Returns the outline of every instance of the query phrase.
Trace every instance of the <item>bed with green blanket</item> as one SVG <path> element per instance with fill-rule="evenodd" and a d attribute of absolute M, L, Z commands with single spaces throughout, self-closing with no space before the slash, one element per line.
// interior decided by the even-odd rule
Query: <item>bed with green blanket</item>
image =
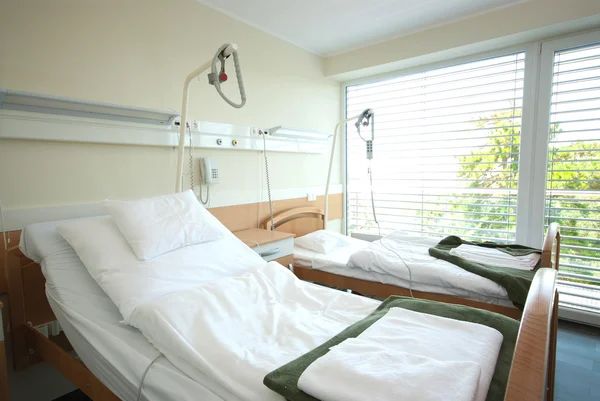
<path fill-rule="evenodd" d="M 506 289 L 509 298 L 518 309 L 523 310 L 528 293 L 536 271 L 541 265 L 541 259 L 533 270 L 529 271 L 512 268 L 510 266 L 502 267 L 497 267 L 474 262 L 468 260 L 450 253 L 451 250 L 458 247 L 463 244 L 496 249 L 515 257 L 528 255 L 533 253 L 542 254 L 541 250 L 521 245 L 511 244 L 500 244 L 492 242 L 472 242 L 466 241 L 456 236 L 448 236 L 439 242 L 439 244 L 429 249 L 429 254 L 434 257 L 441 259 L 460 267 L 470 272 L 495 282 Z"/>
<path fill-rule="evenodd" d="M 392 308 L 398 307 L 418 312 L 485 325 L 498 330 L 503 336 L 503 341 L 486 401 L 502 401 L 504 398 L 513 356 L 519 330 L 519 322 L 515 320 L 499 314 L 483 310 L 460 305 L 453 305 L 433 301 L 394 296 L 384 301 L 375 311 L 365 318 L 352 325 L 320 346 L 270 373 L 264 379 L 264 384 L 290 401 L 315 401 L 315 398 L 298 389 L 298 381 L 304 370 L 317 359 L 327 353 L 329 349 L 347 339 L 356 337 L 380 319 Z"/>

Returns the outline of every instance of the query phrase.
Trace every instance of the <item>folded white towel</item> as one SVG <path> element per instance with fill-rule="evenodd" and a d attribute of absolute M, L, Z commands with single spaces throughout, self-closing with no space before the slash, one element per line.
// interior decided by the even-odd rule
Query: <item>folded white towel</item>
<path fill-rule="evenodd" d="M 473 262 L 498 267 L 509 267 L 524 270 L 532 270 L 536 265 L 541 257 L 540 254 L 534 253 L 522 256 L 513 256 L 494 248 L 489 248 L 472 245 L 464 244 L 450 250 L 450 254 L 466 259 Z"/>
<path fill-rule="evenodd" d="M 401 308 L 392 308 L 387 314 L 361 334 L 358 339 L 380 345 L 394 352 L 416 355 L 444 362 L 467 362 L 474 363 L 480 367 L 481 373 L 474 401 L 485 401 L 494 371 L 503 337 L 497 330 L 483 325 L 416 312 Z M 411 385 L 412 376 L 403 376 L 399 374 L 394 377 L 394 382 L 381 383 L 377 385 L 389 387 L 381 390 L 383 394 L 393 394 L 393 387 L 406 387 Z M 439 400 L 453 399 L 446 389 L 438 385 L 431 379 L 427 394 L 440 393 Z M 332 369 L 328 372 L 319 369 L 319 376 L 313 376 L 314 380 L 326 383 L 336 379 L 339 369 Z M 345 390 L 339 386 L 331 386 L 333 399 L 344 400 Z M 386 371 L 398 368 L 405 372 L 410 367 L 402 366 L 388 365 L 381 368 Z M 355 361 L 349 361 L 344 369 L 350 372 Z M 365 374 L 372 376 L 374 367 L 364 368 Z M 313 384 L 304 382 L 304 386 L 312 392 Z M 361 399 L 375 400 L 371 396 L 367 396 L 363 393 Z M 367 355 L 360 353 L 358 359 Z M 462 370 L 457 373 L 463 374 Z"/>
<path fill-rule="evenodd" d="M 380 344 L 355 338 L 348 339 L 331 349 L 328 353 L 311 364 L 299 378 L 298 387 L 303 391 L 323 401 L 362 401 L 366 400 L 379 401 L 396 401 L 400 400 L 421 401 L 474 401 L 481 374 L 481 367 L 473 362 L 439 361 L 421 356 L 392 350 Z"/>

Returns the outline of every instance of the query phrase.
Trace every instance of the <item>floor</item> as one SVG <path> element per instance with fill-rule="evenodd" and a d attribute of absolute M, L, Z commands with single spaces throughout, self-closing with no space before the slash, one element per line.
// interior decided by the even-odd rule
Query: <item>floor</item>
<path fill-rule="evenodd" d="M 555 401 L 600 401 L 600 329 L 560 320 L 559 326 L 557 350 L 557 361 L 555 395 Z"/>
<path fill-rule="evenodd" d="M 600 329 L 569 322 L 561 321 L 559 325 L 557 352 L 556 386 L 555 401 L 600 401 Z M 11 392 L 11 401 L 90 401 L 87 397 L 78 391 L 73 391 L 73 386 L 62 378 L 52 367 L 40 364 L 24 372 L 9 372 L 9 377 Z"/>

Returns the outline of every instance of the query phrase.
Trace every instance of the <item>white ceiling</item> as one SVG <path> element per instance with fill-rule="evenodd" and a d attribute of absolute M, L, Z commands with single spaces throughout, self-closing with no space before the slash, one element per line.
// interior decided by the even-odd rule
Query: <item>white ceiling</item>
<path fill-rule="evenodd" d="M 331 55 L 363 47 L 386 40 L 434 27 L 498 8 L 521 2 L 524 0 L 197 0 L 208 6 L 319 55 Z"/>

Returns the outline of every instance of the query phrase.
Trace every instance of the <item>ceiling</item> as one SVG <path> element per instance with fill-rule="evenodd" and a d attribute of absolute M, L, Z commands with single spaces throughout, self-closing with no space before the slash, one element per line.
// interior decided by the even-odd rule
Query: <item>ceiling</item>
<path fill-rule="evenodd" d="M 199 2 L 264 31 L 312 52 L 323 56 L 341 53 L 444 24 L 498 8 L 522 2 L 524 0 L 198 0 Z"/>

